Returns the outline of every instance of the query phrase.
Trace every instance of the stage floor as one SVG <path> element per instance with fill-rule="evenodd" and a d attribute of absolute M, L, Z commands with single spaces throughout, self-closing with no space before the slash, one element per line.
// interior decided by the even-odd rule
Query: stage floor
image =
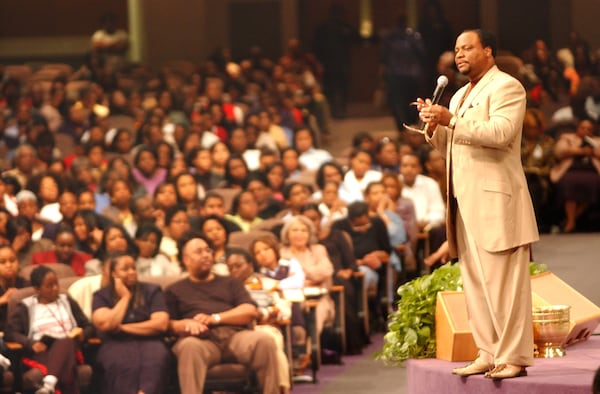
<path fill-rule="evenodd" d="M 546 394 L 550 393 L 565 394 L 590 394 L 594 373 L 600 366 L 600 336 L 591 336 L 588 340 L 568 347 L 564 357 L 551 359 L 535 359 L 534 366 L 527 368 L 528 375 L 524 377 L 496 381 L 477 375 L 464 378 L 451 374 L 451 368 L 465 365 L 464 362 L 451 362 L 435 359 L 412 359 L 408 361 L 408 394 L 432 394 L 454 393 L 480 394 L 484 393 L 511 394 Z"/>

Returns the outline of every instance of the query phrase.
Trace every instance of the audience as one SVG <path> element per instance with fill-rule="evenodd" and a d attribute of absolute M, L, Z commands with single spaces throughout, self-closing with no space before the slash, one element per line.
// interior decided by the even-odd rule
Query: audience
<path fill-rule="evenodd" d="M 93 292 L 103 286 L 111 291 L 110 257 L 124 252 L 134 258 L 137 275 L 161 278 L 181 274 L 178 243 L 193 229 L 201 230 L 213 248 L 211 264 L 213 274 L 228 275 L 229 235 L 237 231 L 270 230 L 278 235 L 284 222 L 282 257 L 273 237 L 261 238 L 249 246 L 262 274 L 276 280 L 280 289 L 315 285 L 327 288 L 333 283 L 344 285 L 348 353 L 359 352 L 368 339 L 360 332 L 355 299 L 360 288 L 352 275 L 356 270 L 365 272 L 367 284 L 378 298 L 393 292 L 392 284 L 379 280 L 387 263 L 394 265 L 401 281 L 421 274 L 416 257 L 432 268 L 445 260 L 443 196 L 447 191 L 444 154 L 428 149 L 420 133 L 402 133 L 397 140 L 363 131 L 354 134 L 349 160 L 317 147 L 329 131 L 327 99 L 320 91 L 321 66 L 295 40 L 277 64 L 256 51 L 237 65 L 225 50 L 203 64 L 173 64 L 156 71 L 147 65 L 127 64 L 123 56 L 127 48 L 127 40 L 112 48 L 94 42 L 94 51 L 85 67 L 41 83 L 7 77 L 0 82 L 0 147 L 3 154 L 0 172 L 0 276 L 0 309 L 12 292 L 25 283 L 15 274 L 21 266 L 54 262 L 70 265 L 77 275 L 89 274 L 71 286 L 82 310 L 90 317 Z M 524 56 L 526 67 L 522 77 L 531 101 L 524 121 L 522 159 L 541 232 L 598 230 L 600 159 L 597 123 L 599 86 L 598 66 L 584 52 L 586 47 L 579 37 L 555 54 L 546 43 L 538 39 Z M 290 391 L 282 371 L 271 377 L 270 373 L 260 372 L 261 381 L 274 390 Z M 318 329 L 335 315 L 333 305 L 322 300 Z M 432 256 L 424 256 L 417 246 L 417 235 L 428 234 Z M 202 330 L 215 322 L 204 317 L 184 328 Z M 244 323 L 250 320 L 250 299 L 240 295 Z M 252 262 L 240 253 L 230 255 L 249 273 Z M 292 307 L 293 325 L 302 323 L 302 311 Z M 121 298 L 109 297 L 103 309 L 112 310 Z M 180 368 L 186 387 L 191 387 L 187 368 Z M 296 217 L 302 213 L 312 219 L 309 225 Z M 57 371 L 60 387 L 69 376 Z M 72 139 L 73 145 L 58 141 L 58 136 Z M 314 267 L 327 268 L 316 279 Z M 138 281 L 123 275 L 133 289 Z M 71 89 L 71 81 L 86 87 Z M 569 106 L 552 113 L 567 100 Z M 179 346 L 175 353 L 188 357 Z M 105 383 L 118 381 L 107 375 Z M 116 338 L 123 333 L 105 333 Z M 187 263 L 197 262 L 188 254 Z"/>

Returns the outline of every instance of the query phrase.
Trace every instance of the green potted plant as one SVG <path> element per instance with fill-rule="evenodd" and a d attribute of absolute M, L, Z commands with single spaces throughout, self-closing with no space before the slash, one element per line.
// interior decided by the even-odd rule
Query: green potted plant
<path fill-rule="evenodd" d="M 417 278 L 399 287 L 398 292 L 400 299 L 397 304 L 397 310 L 388 316 L 388 331 L 384 337 L 384 344 L 381 351 L 375 357 L 389 364 L 398 364 L 410 358 L 430 358 L 436 355 L 435 320 L 436 299 L 438 291 L 462 291 L 462 283 L 458 263 L 453 264 L 448 263 L 429 274 Z M 530 275 L 536 275 L 547 270 L 547 265 L 531 262 L 530 267 Z"/>

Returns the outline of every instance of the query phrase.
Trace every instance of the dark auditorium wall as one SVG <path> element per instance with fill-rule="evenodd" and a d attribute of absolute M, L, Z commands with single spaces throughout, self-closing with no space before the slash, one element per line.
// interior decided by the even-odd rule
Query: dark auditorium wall
<path fill-rule="evenodd" d="M 104 0 L 100 1 L 70 0 L 0 0 L 0 38 L 15 37 L 58 36 L 91 35 L 98 29 L 100 23 L 100 16 L 108 12 L 113 12 L 118 18 L 119 27 L 127 29 L 127 0 Z"/>

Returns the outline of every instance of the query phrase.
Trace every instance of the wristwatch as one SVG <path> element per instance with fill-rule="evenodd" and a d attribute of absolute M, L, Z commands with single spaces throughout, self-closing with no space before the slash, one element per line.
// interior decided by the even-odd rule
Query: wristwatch
<path fill-rule="evenodd" d="M 221 322 L 221 318 L 220 314 L 216 313 L 215 313 L 210 316 L 214 319 L 215 323 L 215 324 L 219 324 Z"/>
<path fill-rule="evenodd" d="M 455 115 L 453 115 L 449 122 L 449 123 L 447 127 L 453 130 L 455 127 L 457 120 L 457 116 Z"/>

